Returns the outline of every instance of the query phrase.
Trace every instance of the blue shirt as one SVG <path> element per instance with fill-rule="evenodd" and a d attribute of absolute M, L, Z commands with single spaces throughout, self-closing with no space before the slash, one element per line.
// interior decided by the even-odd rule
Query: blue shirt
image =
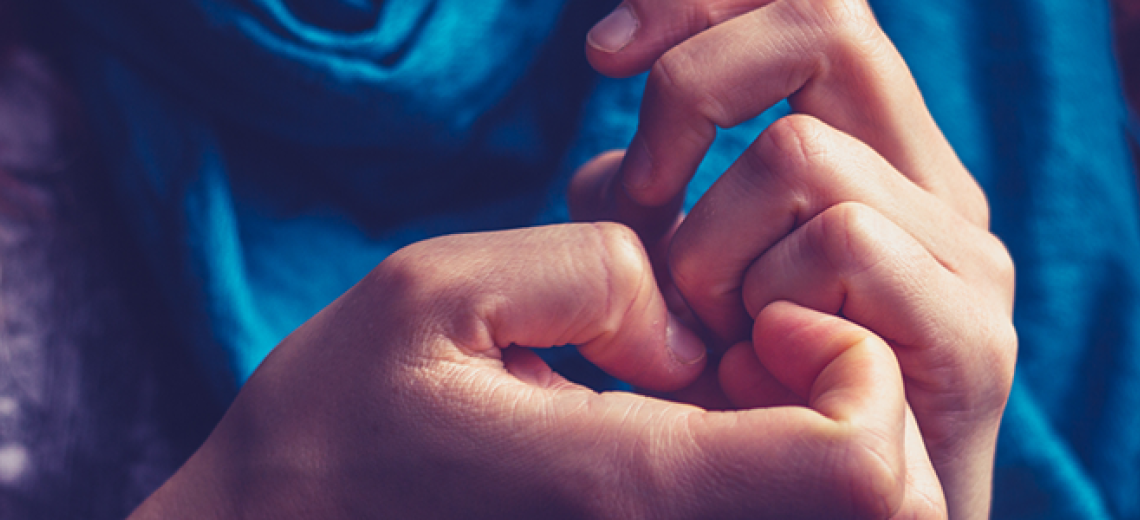
<path fill-rule="evenodd" d="M 624 147 L 634 131 L 643 78 L 607 80 L 590 73 L 580 52 L 586 29 L 612 6 L 609 2 L 542 0 L 114 0 L 67 0 L 79 29 L 73 36 L 83 89 L 120 204 L 127 211 L 161 292 L 224 399 L 229 397 L 276 343 L 400 246 L 438 234 L 512 227 L 566 219 L 561 192 L 572 169 L 603 149 Z M 1140 518 L 1140 237 L 1135 184 L 1125 139 L 1126 113 L 1112 59 L 1107 3 L 1082 0 L 873 0 L 878 19 L 909 62 L 936 120 L 991 199 L 994 231 L 1005 241 L 1019 269 L 1015 324 L 1021 337 L 1018 371 L 999 442 L 993 515 L 998 518 Z M 690 205 L 765 126 L 788 110 L 784 105 L 721 135 L 690 189 Z"/>

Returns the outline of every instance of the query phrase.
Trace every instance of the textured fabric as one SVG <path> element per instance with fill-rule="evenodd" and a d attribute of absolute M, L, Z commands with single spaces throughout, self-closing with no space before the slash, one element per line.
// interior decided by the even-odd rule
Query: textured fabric
<path fill-rule="evenodd" d="M 80 27 L 75 37 L 84 89 L 122 205 L 129 208 L 169 306 L 225 397 L 284 335 L 351 285 L 388 253 L 410 242 L 438 234 L 524 225 L 564 218 L 559 191 L 571 169 L 596 152 L 625 145 L 633 132 L 642 79 L 599 81 L 589 73 L 580 57 L 584 31 L 613 4 L 532 0 L 327 0 L 65 0 Z M 1136 191 L 1125 141 L 1125 114 L 1111 53 L 1107 4 L 1085 0 L 873 0 L 881 22 L 909 61 L 936 119 L 991 198 L 994 230 L 1006 242 L 1018 266 L 1019 369 L 999 444 L 994 516 L 998 518 L 1140 518 L 1140 262 Z M 691 203 L 766 124 L 787 110 L 782 106 L 722 136 L 690 189 Z"/>
<path fill-rule="evenodd" d="M 201 395 L 209 390 L 199 371 L 187 371 L 186 349 L 171 348 L 173 337 L 165 333 L 166 324 L 149 310 L 139 259 L 106 206 L 108 189 L 93 172 L 77 102 L 44 55 L 19 44 L 0 49 L 0 519 L 122 519 L 170 476 L 204 440 L 224 409 Z"/>

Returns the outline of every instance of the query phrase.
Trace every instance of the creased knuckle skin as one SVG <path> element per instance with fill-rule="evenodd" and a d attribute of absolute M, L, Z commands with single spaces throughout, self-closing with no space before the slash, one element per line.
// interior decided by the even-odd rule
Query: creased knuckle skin
<path fill-rule="evenodd" d="M 979 375 L 984 378 L 976 382 L 977 401 L 971 405 L 979 414 L 992 413 L 999 416 L 1008 398 L 1013 383 L 1018 349 L 1018 338 L 1016 329 L 1011 319 L 992 318 L 978 324 L 977 341 L 983 346 L 978 354 L 980 366 L 985 368 L 979 371 Z"/>
<path fill-rule="evenodd" d="M 606 277 L 604 300 L 606 304 L 605 320 L 607 324 L 606 330 L 615 329 L 624 318 L 630 307 L 638 298 L 646 277 L 651 271 L 648 260 L 637 234 L 630 228 L 621 224 L 609 222 L 600 222 L 592 225 L 592 231 L 599 243 L 601 267 Z"/>
<path fill-rule="evenodd" d="M 827 36 L 833 44 L 850 49 L 857 48 L 868 41 L 867 36 L 876 32 L 877 23 L 868 3 L 864 0 L 796 0 L 795 7 L 799 13 L 816 27 L 820 33 Z"/>
<path fill-rule="evenodd" d="M 611 280 L 618 281 L 639 279 L 649 263 L 643 250 L 639 237 L 631 228 L 621 224 L 610 222 L 598 222 L 591 226 L 598 240 L 605 255 L 605 269 L 610 274 Z M 610 287 L 614 289 L 619 287 Z"/>
<path fill-rule="evenodd" d="M 732 127 L 738 122 L 715 97 L 713 86 L 708 77 L 707 67 L 688 50 L 682 46 L 671 49 L 655 62 L 650 71 L 646 88 L 646 97 L 699 115 L 721 127 Z"/>
<path fill-rule="evenodd" d="M 833 138 L 826 124 L 813 116 L 800 114 L 794 114 L 781 118 L 774 122 L 762 133 L 756 146 L 750 147 L 749 152 L 776 174 L 784 170 L 798 174 L 807 173 L 824 168 L 824 162 L 829 159 L 829 151 L 834 148 Z"/>
<path fill-rule="evenodd" d="M 993 235 L 988 235 L 979 248 L 983 272 L 987 273 L 990 278 L 999 289 L 1009 294 L 1009 299 L 1011 304 L 1016 278 L 1016 268 L 1011 256 L 1003 243 Z"/>
<path fill-rule="evenodd" d="M 877 239 L 879 228 L 882 224 L 883 217 L 871 207 L 855 202 L 844 202 L 830 207 L 814 218 L 809 229 L 816 248 L 835 271 L 849 275 L 857 274 L 871 267 L 882 258 Z"/>
<path fill-rule="evenodd" d="M 396 282 L 407 289 L 403 292 L 426 292 L 438 290 L 449 280 L 456 278 L 457 274 L 443 260 L 444 253 L 439 246 L 445 246 L 450 237 L 442 237 L 412 244 L 401 249 L 390 255 L 373 270 L 361 285 L 366 287 L 374 285 L 389 285 Z"/>
<path fill-rule="evenodd" d="M 943 196 L 944 199 L 952 199 L 960 201 L 956 206 L 961 215 L 975 226 L 981 229 L 989 229 L 990 224 L 991 212 L 988 199 L 983 189 L 972 177 L 969 172 L 964 170 L 964 166 L 962 166 L 965 176 L 970 176 L 971 181 L 955 188 L 953 193 L 949 193 Z"/>

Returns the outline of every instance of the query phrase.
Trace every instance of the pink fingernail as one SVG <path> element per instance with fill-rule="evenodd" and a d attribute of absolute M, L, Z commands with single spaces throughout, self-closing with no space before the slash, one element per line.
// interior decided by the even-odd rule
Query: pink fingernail
<path fill-rule="evenodd" d="M 705 346 L 695 333 L 680 323 L 670 314 L 667 319 L 666 330 L 666 344 L 675 359 L 683 365 L 693 365 L 704 359 L 707 355 Z"/>
<path fill-rule="evenodd" d="M 587 42 L 593 47 L 605 52 L 614 53 L 622 50 L 632 41 L 639 26 L 639 22 L 631 7 L 627 4 L 623 3 L 610 14 L 596 24 L 588 33 Z"/>

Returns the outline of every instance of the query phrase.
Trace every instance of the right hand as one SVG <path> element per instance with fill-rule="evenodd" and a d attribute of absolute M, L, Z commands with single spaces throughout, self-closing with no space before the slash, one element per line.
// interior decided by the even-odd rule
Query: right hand
<path fill-rule="evenodd" d="M 702 347 L 690 332 L 670 318 L 643 248 L 631 230 L 615 224 L 569 225 L 432 239 L 403 249 L 281 343 L 247 383 L 220 424 L 192 459 L 135 513 L 135 517 L 369 517 L 406 518 L 599 517 L 622 518 L 808 518 L 945 516 L 941 490 L 905 402 L 899 366 L 887 343 L 857 325 L 791 304 L 772 304 L 759 316 L 757 332 L 772 355 L 766 368 L 804 396 L 807 405 L 719 413 L 623 392 L 599 394 L 561 378 L 524 345 L 536 348 L 575 342 L 592 362 L 632 383 L 667 390 L 688 385 L 703 369 Z"/>
<path fill-rule="evenodd" d="M 989 211 L 984 194 L 937 127 L 903 59 L 877 23 L 867 0 L 626 0 L 590 33 L 587 56 L 598 71 L 617 76 L 650 69 L 635 135 L 626 154 L 605 154 L 583 166 L 570 186 L 571 214 L 581 220 L 617 220 L 636 229 L 654 252 L 663 287 L 678 294 L 676 313 L 696 316 L 720 345 L 736 345 L 720 362 L 719 382 L 710 377 L 675 397 L 702 403 L 721 395 L 737 407 L 786 398 L 770 377 L 740 378 L 734 367 L 748 361 L 753 376 L 763 369 L 746 344 L 756 316 L 771 302 L 788 301 L 865 326 L 894 347 L 907 381 L 906 393 L 947 496 L 952 518 L 988 518 L 998 428 L 1013 380 L 1018 338 L 1012 322 L 1015 274 L 1009 254 L 989 229 Z M 678 215 L 686 185 L 703 159 L 718 130 L 752 118 L 784 98 L 795 113 L 771 124 L 706 192 L 680 224 Z M 760 387 L 774 392 L 738 392 L 744 386 Z"/>

